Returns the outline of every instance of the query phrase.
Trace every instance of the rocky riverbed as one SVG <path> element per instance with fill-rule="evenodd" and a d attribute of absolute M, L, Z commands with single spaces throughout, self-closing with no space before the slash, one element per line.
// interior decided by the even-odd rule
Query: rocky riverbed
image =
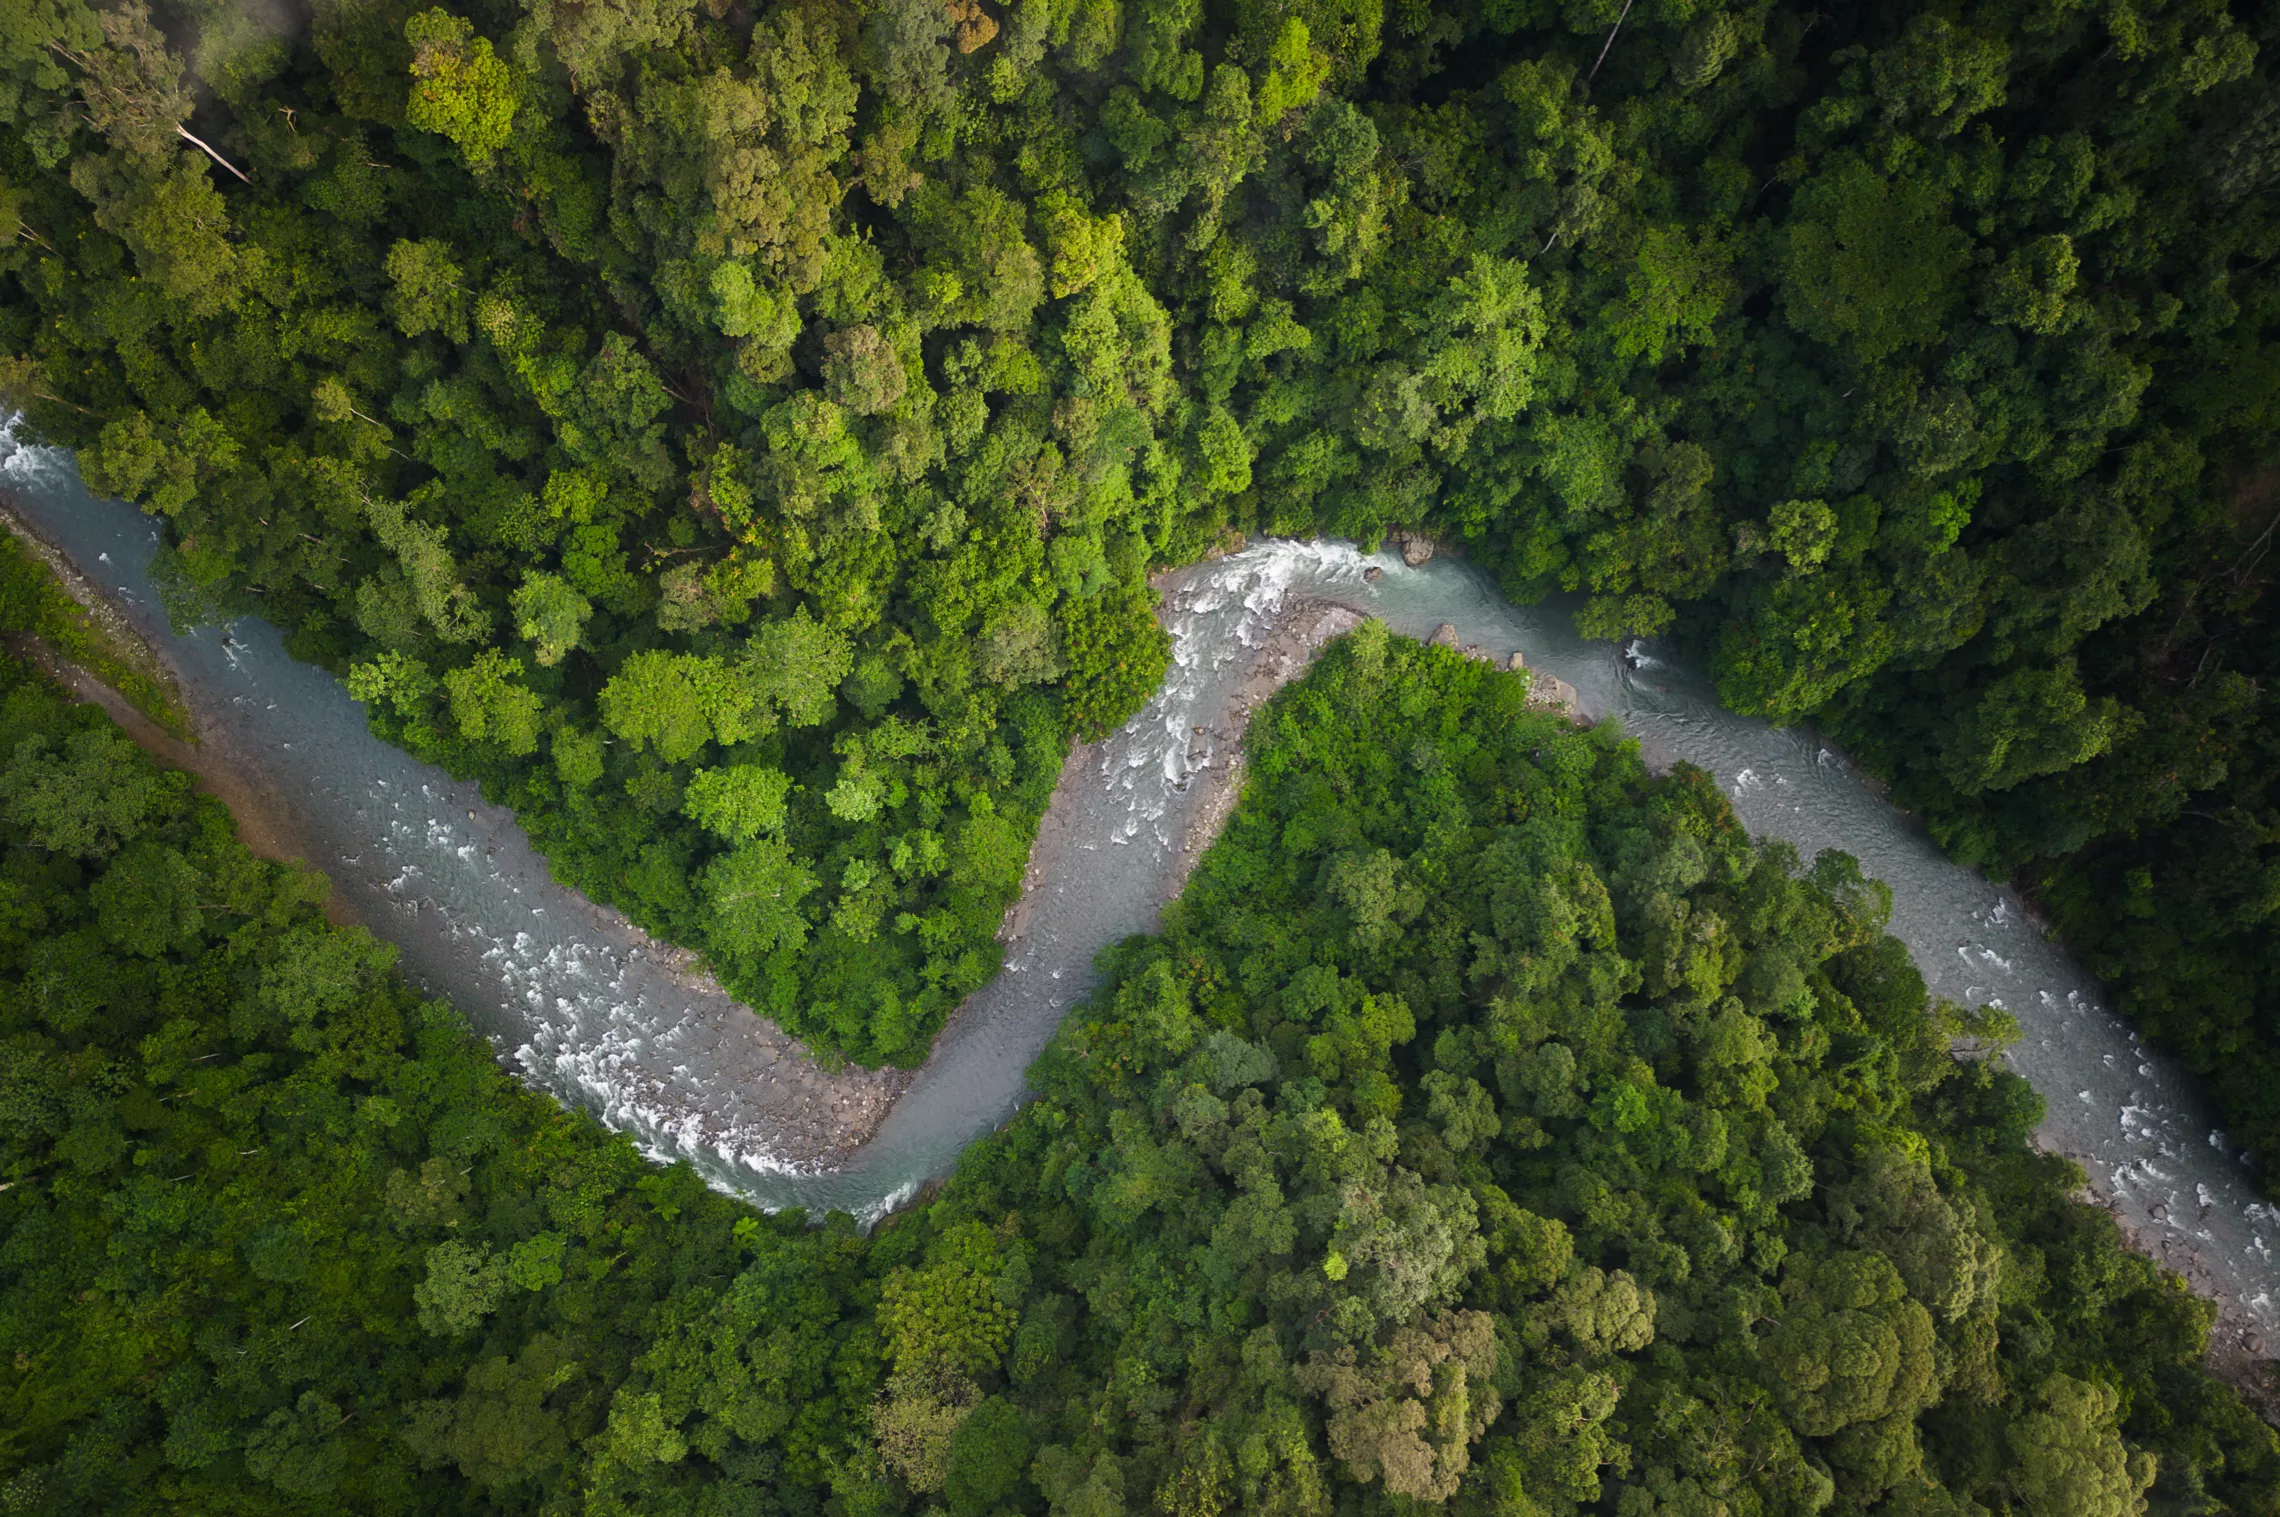
<path fill-rule="evenodd" d="M 1444 555 L 1360 552 L 1336 543 L 1267 543 L 1165 578 L 1176 665 L 1162 692 L 1122 733 L 1072 752 L 1006 931 L 1007 971 L 969 1000 L 918 1075 L 827 1070 L 713 984 L 694 960 L 554 883 L 506 811 L 375 739 L 331 676 L 288 659 L 275 631 L 255 621 L 174 638 L 156 615 L 145 574 L 157 528 L 129 507 L 87 497 L 61 455 L 16 453 L 0 469 L 28 498 L 26 516 L 174 672 L 197 721 L 196 742 L 182 745 L 105 701 L 161 759 L 200 774 L 272 856 L 305 858 L 336 881 L 336 907 L 402 948 L 407 973 L 461 1005 L 512 1068 L 722 1186 L 770 1205 L 839 1206 L 871 1218 L 913 1193 L 1018 1104 L 1024 1069 L 1085 989 L 1098 949 L 1154 923 L 1241 793 L 1240 734 L 1259 702 L 1361 614 L 1508 666 L 1524 646 L 1537 698 L 1579 716 L 1619 716 L 1657 764 L 1686 759 L 1712 772 L 1754 833 L 1847 850 L 1895 889 L 1893 925 L 1941 995 L 2011 1009 L 2027 1032 L 2009 1058 L 2050 1100 L 2042 1142 L 2075 1158 L 2136 1248 L 2177 1268 L 2221 1309 L 2212 1364 L 2247 1390 L 2268 1385 L 2280 1283 L 2266 1239 L 2280 1221 L 2201 1110 L 2196 1090 L 2098 1004 L 2098 989 L 2029 923 L 2016 897 L 1951 864 L 1811 734 L 1771 729 L 1722 711 L 1698 671 L 1577 639 L 1562 610 L 1511 607 L 1487 578 Z"/>
<path fill-rule="evenodd" d="M 689 951 L 655 940 L 621 914 L 556 884 L 509 811 L 484 801 L 478 790 L 371 738 L 359 709 L 328 674 L 288 658 L 274 629 L 252 619 L 178 636 L 170 632 L 142 576 L 158 529 L 130 507 L 79 496 L 66 459 L 20 450 L 6 459 L 6 520 L 118 643 L 180 693 L 190 737 L 169 733 L 84 669 L 44 647 L 25 648 L 68 688 L 101 706 L 138 745 L 230 807 L 246 845 L 268 859 L 304 862 L 332 881 L 327 916 L 395 943 L 413 981 L 460 1006 L 508 1064 L 542 1087 L 627 1130 L 659 1157 L 690 1158 L 716 1182 L 740 1190 L 761 1176 L 829 1171 L 863 1146 L 912 1079 L 909 1072 L 826 1067 L 774 1025 L 731 998 Z"/>

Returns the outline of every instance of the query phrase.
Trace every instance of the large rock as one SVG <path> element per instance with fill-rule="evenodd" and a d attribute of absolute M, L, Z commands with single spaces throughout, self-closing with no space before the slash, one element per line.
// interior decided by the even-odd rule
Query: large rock
<path fill-rule="evenodd" d="M 1585 723 L 1578 695 L 1572 685 L 1544 671 L 1532 671 L 1531 676 L 1529 702 L 1531 708 L 1559 713 L 1579 723 Z"/>
<path fill-rule="evenodd" d="M 1526 668 L 1524 654 L 1517 650 L 1512 653 L 1506 666 L 1508 671 L 1517 672 Z"/>
<path fill-rule="evenodd" d="M 1458 634 L 1452 623 L 1442 623 L 1428 640 L 1431 646 L 1455 649 L 1458 645 Z"/>
<path fill-rule="evenodd" d="M 1401 539 L 1402 553 L 1405 564 L 1413 568 L 1421 566 L 1431 560 L 1435 552 L 1435 545 L 1431 539 L 1419 533 L 1405 533 Z"/>

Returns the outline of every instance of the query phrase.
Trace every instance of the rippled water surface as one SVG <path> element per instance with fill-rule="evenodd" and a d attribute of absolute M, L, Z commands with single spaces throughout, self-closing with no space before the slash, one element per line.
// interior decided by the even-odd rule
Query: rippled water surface
<path fill-rule="evenodd" d="M 360 711 L 328 675 L 290 660 L 274 630 L 255 620 L 168 638 L 145 579 L 156 526 L 129 506 L 90 498 L 61 454 L 24 448 L 4 464 L 21 509 L 90 576 L 120 598 L 175 660 L 194 705 L 292 812 L 301 845 L 375 929 L 403 946 L 407 971 L 457 1002 L 526 1077 L 762 1204 L 842 1207 L 872 1217 L 951 1165 L 961 1148 L 1014 1110 L 1025 1070 L 1084 987 L 1100 948 L 1148 927 L 1184 872 L 1188 822 L 1237 747 L 1235 702 L 1278 610 L 1292 598 L 1337 601 L 1421 638 L 1444 623 L 1499 660 L 1513 652 L 1573 684 L 1588 715 L 1618 717 L 1655 762 L 1690 761 L 1714 773 L 1753 832 L 1788 839 L 1805 855 L 1842 847 L 1894 890 L 1893 932 L 1907 942 L 1939 995 L 2008 1008 L 2026 1031 L 2010 1059 L 2049 1102 L 2042 1140 L 2081 1159 L 2096 1189 L 2163 1259 L 2237 1303 L 2248 1326 L 2280 1338 L 2280 1274 L 2269 1246 L 2280 1225 L 2182 1077 L 2102 1007 L 2097 986 L 2040 935 L 2013 895 L 1952 864 L 1815 737 L 1727 714 L 1698 671 L 1578 638 L 1563 608 L 1509 606 L 1486 576 L 1444 556 L 1418 568 L 1339 544 L 1275 542 L 1170 577 L 1167 611 L 1176 662 L 1164 690 L 1124 731 L 1073 756 L 1037 842 L 1030 893 L 1012 921 L 1004 973 L 968 1001 L 870 1144 L 830 1167 L 783 1136 L 813 1114 L 814 1095 L 790 1076 L 790 1055 L 746 1009 L 676 978 L 637 933 L 553 883 L 508 814 L 367 734 Z"/>

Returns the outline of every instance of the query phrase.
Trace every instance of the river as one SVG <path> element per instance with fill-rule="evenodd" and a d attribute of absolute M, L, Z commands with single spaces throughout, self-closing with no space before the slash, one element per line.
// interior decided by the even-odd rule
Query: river
<path fill-rule="evenodd" d="M 2260 1354 L 2280 1336 L 2280 1221 L 2182 1073 L 2144 1047 L 2009 892 L 1946 860 L 1920 830 L 1806 729 L 1779 729 L 1723 711 L 1698 669 L 1577 637 L 1564 606 L 1513 607 L 1485 574 L 1444 554 L 1413 568 L 1392 550 L 1369 556 L 1344 543 L 1273 541 L 1163 578 L 1174 663 L 1163 690 L 1122 732 L 1072 753 L 1035 848 L 1023 900 L 1010 919 L 1004 972 L 962 1007 L 915 1078 L 822 1070 L 668 949 L 555 883 L 505 810 L 373 737 L 338 682 L 286 655 L 278 632 L 258 620 L 170 635 L 146 576 L 158 528 L 133 507 L 88 496 L 66 455 L 0 437 L 0 468 L 19 512 L 118 603 L 174 665 L 206 746 L 253 773 L 288 819 L 282 830 L 333 880 L 350 913 L 399 946 L 411 978 L 455 1002 L 525 1078 L 630 1133 L 653 1156 L 691 1161 L 710 1182 L 771 1207 L 843 1208 L 870 1219 L 906 1199 L 1019 1104 L 1025 1070 L 1086 984 L 1100 948 L 1151 926 L 1225 807 L 1249 707 L 1301 662 L 1309 639 L 1338 629 L 1325 607 L 1347 607 L 1422 639 L 1444 624 L 1500 662 L 1513 653 L 1574 686 L 1585 714 L 1618 719 L 1655 764 L 1687 760 L 1714 774 L 1752 833 L 1789 840 L 1803 856 L 1841 847 L 1893 889 L 1892 924 L 1940 996 L 2010 1010 L 2025 1032 L 2007 1057 L 2049 1105 L 2038 1141 L 2081 1162 L 2093 1191 L 2138 1243 L 2224 1306 L 2220 1337 Z"/>

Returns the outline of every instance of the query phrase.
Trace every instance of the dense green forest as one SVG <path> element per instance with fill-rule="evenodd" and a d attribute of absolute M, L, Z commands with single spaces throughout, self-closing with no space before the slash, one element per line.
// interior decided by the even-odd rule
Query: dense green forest
<path fill-rule="evenodd" d="M 1819 7 L 1768 0 L 791 0 L 487 0 L 458 11 L 402 1 L 5 0 L 0 21 L 0 391 L 110 489 L 168 518 L 171 598 L 185 617 L 251 606 L 352 682 L 382 732 L 510 801 L 565 879 L 707 955 L 734 989 L 816 1045 L 865 1061 L 916 1061 L 951 1004 L 993 972 L 996 928 L 1064 744 L 1132 711 L 1163 668 L 1145 574 L 1241 532 L 1440 533 L 1530 596 L 1576 591 L 1593 635 L 1681 633 L 1703 648 L 1736 709 L 1821 723 L 1882 772 L 1961 858 L 2022 872 L 2132 1015 L 2215 1079 L 2236 1131 L 2280 1173 L 2280 896 L 2265 587 L 2275 510 L 2280 131 L 2273 8 L 2200 0 L 2030 0 Z"/>
<path fill-rule="evenodd" d="M 1158 938 L 1129 940 L 1034 1074 L 1041 1097 L 969 1155 L 943 1195 L 865 1238 L 844 1218 L 760 1217 L 514 1083 L 450 1010 L 409 993 L 371 937 L 323 922 L 320 878 L 253 860 L 222 811 L 15 665 L 0 666 L 0 1499 L 9 1514 L 513 1512 L 775 1517 L 1393 1517 L 1437 1507 L 1481 1517 L 1673 1516 L 2118 1517 L 2280 1513 L 2280 1439 L 2198 1364 L 2213 1311 L 2066 1194 L 2080 1174 L 2023 1143 L 2041 1102 L 2017 1076 L 1947 1054 L 1962 1013 L 1933 1003 L 1852 862 L 1753 846 L 1703 774 L 1650 778 L 1631 744 L 1527 710 L 1521 680 L 1365 627 L 1255 726 L 1253 787 Z"/>

